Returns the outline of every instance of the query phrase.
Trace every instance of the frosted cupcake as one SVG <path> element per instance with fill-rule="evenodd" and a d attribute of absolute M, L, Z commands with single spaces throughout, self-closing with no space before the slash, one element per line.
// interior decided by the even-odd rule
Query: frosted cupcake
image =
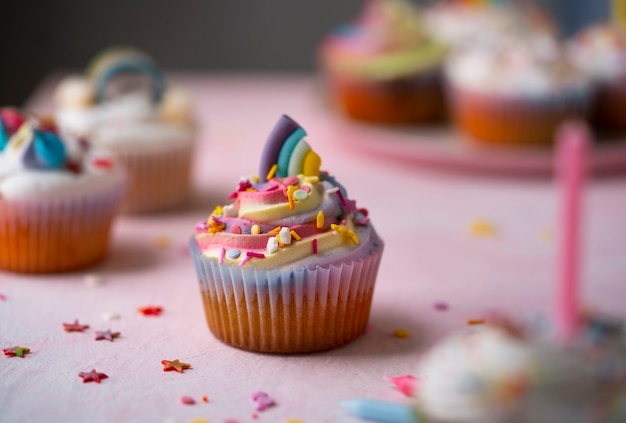
<path fill-rule="evenodd" d="M 89 65 L 84 76 L 70 76 L 61 83 L 56 92 L 58 122 L 62 132 L 78 137 L 86 137 L 95 145 L 111 151 L 119 158 L 129 173 L 130 184 L 123 207 L 124 212 L 148 212 L 169 209 L 179 205 L 187 199 L 190 191 L 190 175 L 192 151 L 196 134 L 191 101 L 187 94 L 175 88 L 167 88 L 164 76 L 158 66 L 145 54 L 130 48 L 117 48 L 107 50 L 95 57 Z"/>
<path fill-rule="evenodd" d="M 218 205 L 207 220 L 198 224 L 190 245 L 200 284 L 208 325 L 215 337 L 232 346 L 255 351 L 279 353 L 298 353 L 329 349 L 344 345 L 361 335 L 366 329 L 375 281 L 384 245 L 367 219 L 367 210 L 357 208 L 344 189 L 333 177 L 319 170 L 320 159 L 304 139 L 306 132 L 290 118 L 284 116 L 278 121 L 267 142 L 261 158 L 259 179 L 242 179 L 231 197 L 235 202 L 222 207 Z"/>
<path fill-rule="evenodd" d="M 626 133 L 626 30 L 620 25 L 606 25 L 591 26 L 579 34 L 569 42 L 569 51 L 574 61 L 579 68 L 592 79 L 597 89 L 597 94 L 593 112 L 593 122 L 599 129 L 614 130 Z"/>
<path fill-rule="evenodd" d="M 28 273 L 48 273 L 75 270 L 98 262 L 106 256 L 112 222 L 121 205 L 126 185 L 126 175 L 121 167 L 110 154 L 89 148 L 85 143 L 77 144 L 61 138 L 49 127 L 30 122 L 23 125 L 10 139 L 0 153 L 0 269 Z"/>
<path fill-rule="evenodd" d="M 587 317 L 582 335 L 572 344 L 560 345 L 505 322 L 476 328 L 462 334 L 450 337 L 436 346 L 421 363 L 419 372 L 418 409 L 435 422 L 460 423 L 608 423 L 626 421 L 626 340 L 621 322 L 605 318 Z"/>
<path fill-rule="evenodd" d="M 545 37 L 532 38 L 528 40 L 511 42 L 499 47 L 478 47 L 461 50 L 452 55 L 446 66 L 446 75 L 450 100 L 451 113 L 455 124 L 460 131 L 477 144 L 486 145 L 530 146 L 549 145 L 553 144 L 556 127 L 569 118 L 585 118 L 588 112 L 592 96 L 590 80 L 575 68 L 562 52 L 557 42 Z"/>
<path fill-rule="evenodd" d="M 320 52 L 322 66 L 329 88 L 329 94 L 335 106 L 352 118 L 381 123 L 410 123 L 431 122 L 441 119 L 445 112 L 440 77 L 440 71 L 447 51 L 446 47 L 425 35 L 417 12 L 407 0 L 370 0 L 357 22 L 339 28 L 323 42 Z"/>

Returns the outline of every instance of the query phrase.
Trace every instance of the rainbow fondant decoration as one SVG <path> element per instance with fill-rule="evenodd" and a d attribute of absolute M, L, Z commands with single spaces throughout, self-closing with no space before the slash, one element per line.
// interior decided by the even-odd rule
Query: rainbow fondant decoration
<path fill-rule="evenodd" d="M 321 160 L 318 154 L 314 152 L 304 138 L 307 134 L 305 130 L 291 118 L 283 114 L 273 129 L 267 141 L 261 157 L 259 176 L 262 180 L 268 180 L 267 176 L 272 174 L 276 177 L 283 178 L 292 175 L 319 176 Z"/>
<path fill-rule="evenodd" d="M 25 120 L 24 116 L 17 110 L 11 107 L 0 108 L 0 152 L 4 150 L 8 146 L 11 136 L 21 127 Z"/>
<path fill-rule="evenodd" d="M 152 99 L 155 104 L 160 103 L 163 98 L 166 88 L 166 84 L 164 76 L 161 70 L 150 57 L 138 50 L 124 47 L 116 47 L 107 49 L 95 57 L 89 64 L 86 72 L 89 80 L 92 86 L 92 99 L 96 104 L 105 101 L 106 88 L 109 82 L 117 74 L 129 72 L 140 74 L 145 76 L 150 80 L 152 88 Z"/>
<path fill-rule="evenodd" d="M 52 132 L 36 128 L 29 124 L 24 124 L 10 140 L 10 145 L 12 149 L 20 154 L 22 164 L 29 169 L 47 170 L 60 169 L 67 165 L 66 160 L 67 154 L 65 146 L 63 142 L 58 135 Z"/>

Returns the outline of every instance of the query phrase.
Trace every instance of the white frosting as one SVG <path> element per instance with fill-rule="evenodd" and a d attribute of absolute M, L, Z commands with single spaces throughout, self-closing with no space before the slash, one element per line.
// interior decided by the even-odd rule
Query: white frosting
<path fill-rule="evenodd" d="M 556 41 L 548 37 L 535 37 L 524 42 L 518 42 L 496 47 L 479 47 L 469 48 L 455 52 L 450 58 L 446 66 L 445 72 L 448 79 L 454 86 L 477 92 L 524 98 L 557 98 L 565 95 L 586 96 L 590 95 L 590 81 L 586 76 L 576 70 L 561 52 Z"/>
<path fill-rule="evenodd" d="M 469 333 L 454 336 L 445 340 L 434 348 L 421 363 L 418 408 L 435 422 L 459 423 L 606 423 L 617 421 L 616 411 L 602 403 L 615 393 L 615 387 L 622 392 L 622 398 L 626 393 L 626 348 L 623 337 L 600 347 L 582 342 L 571 347 L 566 347 L 540 340 L 518 338 L 498 328 L 480 327 Z M 609 362 L 611 381 L 599 381 L 597 372 Z"/>
<path fill-rule="evenodd" d="M 123 169 L 109 153 L 93 149 L 83 154 L 80 153 L 80 148 L 70 142 L 65 143 L 70 157 L 81 165 L 81 172 L 74 173 L 67 169 L 29 169 L 22 162 L 21 158 L 29 142 L 23 142 L 19 147 L 13 138 L 11 143 L 0 155 L 0 194 L 1 198 L 10 200 L 49 199 L 72 198 L 78 196 L 111 190 L 124 184 L 126 180 L 126 175 Z M 109 168 L 99 167 L 94 164 L 95 159 L 105 159 L 113 165 Z"/>
<path fill-rule="evenodd" d="M 605 26 L 599 26 L 588 29 L 577 36 L 574 40 L 570 41 L 568 48 L 570 55 L 577 66 L 584 72 L 597 81 L 610 81 L 621 76 L 626 78 L 626 32 L 620 28 Z"/>

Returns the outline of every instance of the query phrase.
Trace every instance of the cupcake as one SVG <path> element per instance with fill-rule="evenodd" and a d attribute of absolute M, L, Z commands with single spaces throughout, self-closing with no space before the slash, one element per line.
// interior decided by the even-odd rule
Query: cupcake
<path fill-rule="evenodd" d="M 587 316 L 582 333 L 574 342 L 562 345 L 551 341 L 527 328 L 516 326 L 502 319 L 484 327 L 475 327 L 464 333 L 449 337 L 434 347 L 421 362 L 419 372 L 418 409 L 433 422 L 480 423 L 610 423 L 626 420 L 626 342 L 622 322 L 604 317 Z"/>
<path fill-rule="evenodd" d="M 197 224 L 190 246 L 200 284 L 208 326 L 217 339 L 234 347 L 261 352 L 282 353 L 301 353 L 335 348 L 354 340 L 366 330 L 375 281 L 384 245 L 370 224 L 366 209 L 360 209 L 334 177 L 319 170 L 320 159 L 304 139 L 306 132 L 288 116 L 282 116 L 270 135 L 261 157 L 259 177 L 239 180 L 236 191 L 229 196 L 234 200 L 231 204 L 216 207 L 208 219 Z"/>
<path fill-rule="evenodd" d="M 112 220 L 120 208 L 126 185 L 126 176 L 122 168 L 111 155 L 91 148 L 85 143 L 74 143 L 59 136 L 49 124 L 43 125 L 27 121 L 9 140 L 0 153 L 0 269 L 28 273 L 49 273 L 75 270 L 96 263 L 106 256 Z"/>
<path fill-rule="evenodd" d="M 466 48 L 453 54 L 445 67 L 451 113 L 455 125 L 461 133 L 476 144 L 491 146 L 534 146 L 549 145 L 553 143 L 556 129 L 564 120 L 586 117 L 592 97 L 589 79 L 575 68 L 562 52 L 557 42 L 547 37 L 530 38 L 526 40 L 513 40 L 500 46 Z"/>
<path fill-rule="evenodd" d="M 191 102 L 187 94 L 177 88 L 168 88 L 163 74 L 156 64 L 148 56 L 134 49 L 117 48 L 104 51 L 91 61 L 84 76 L 71 76 L 62 81 L 56 92 L 58 122 L 63 133 L 78 137 L 86 137 L 95 145 L 113 152 L 126 168 L 130 178 L 130 184 L 123 206 L 124 212 L 154 212 L 172 208 L 184 202 L 189 197 L 191 160 L 195 134 L 195 128 Z"/>
<path fill-rule="evenodd" d="M 569 51 L 576 65 L 594 81 L 597 91 L 592 117 L 592 122 L 599 129 L 626 133 L 626 30 L 620 25 L 607 25 L 592 26 L 579 34 L 569 42 Z"/>
<path fill-rule="evenodd" d="M 444 104 L 441 83 L 440 72 L 447 50 L 445 46 L 425 35 L 417 12 L 407 0 L 371 0 L 366 6 L 363 14 L 355 23 L 340 27 L 321 44 L 320 59 L 332 104 L 351 118 L 379 123 L 402 124 L 433 122 L 439 120 L 444 116 Z"/>

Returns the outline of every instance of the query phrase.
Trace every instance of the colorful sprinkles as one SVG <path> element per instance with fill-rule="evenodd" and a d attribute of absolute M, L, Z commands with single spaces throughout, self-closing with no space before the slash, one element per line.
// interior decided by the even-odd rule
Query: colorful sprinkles
<path fill-rule="evenodd" d="M 184 371 L 185 370 L 191 368 L 191 364 L 180 362 L 178 358 L 174 360 L 162 360 L 161 363 L 163 366 L 163 371 L 175 371 L 179 373 L 183 373 Z"/>
<path fill-rule="evenodd" d="M 19 357 L 24 358 L 25 356 L 26 355 L 30 353 L 30 349 L 26 347 L 16 346 L 12 347 L 6 348 L 3 349 L 3 354 L 8 357 Z"/>

